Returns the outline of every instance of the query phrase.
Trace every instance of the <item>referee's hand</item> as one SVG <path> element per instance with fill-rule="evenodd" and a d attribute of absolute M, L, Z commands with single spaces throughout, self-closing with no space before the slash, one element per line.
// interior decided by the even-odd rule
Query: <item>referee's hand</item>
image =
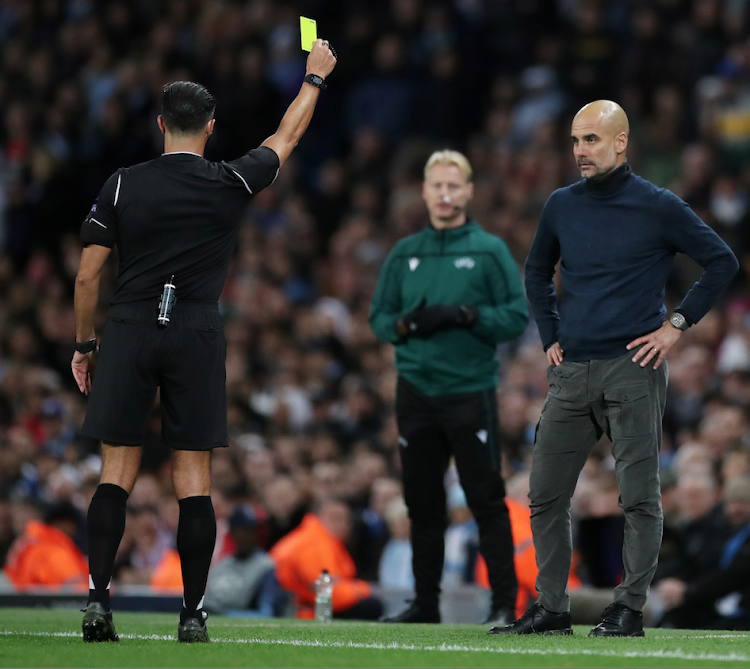
<path fill-rule="evenodd" d="M 95 365 L 95 360 L 96 352 L 92 352 L 84 354 L 75 351 L 71 363 L 72 373 L 80 391 L 86 395 L 90 393 Z"/>
<path fill-rule="evenodd" d="M 314 74 L 327 78 L 333 70 L 337 62 L 337 60 L 327 40 L 317 39 L 313 44 L 312 48 L 308 56 L 306 66 L 306 74 Z"/>

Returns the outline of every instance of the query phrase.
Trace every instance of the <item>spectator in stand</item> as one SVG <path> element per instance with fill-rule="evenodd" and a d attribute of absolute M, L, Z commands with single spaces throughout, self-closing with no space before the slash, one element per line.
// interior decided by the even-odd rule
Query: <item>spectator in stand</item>
<path fill-rule="evenodd" d="M 555 121 L 564 108 L 565 101 L 563 95 L 557 86 L 556 75 L 553 69 L 547 65 L 537 65 L 525 69 L 521 74 L 520 81 L 523 92 L 523 96 L 516 105 L 510 130 L 510 139 L 513 146 L 522 147 L 531 143 L 538 134 L 539 125 Z"/>
<path fill-rule="evenodd" d="M 307 505 L 302 492 L 290 476 L 277 476 L 266 487 L 263 492 L 263 503 L 268 515 L 269 534 L 267 548 L 272 547 L 282 538 L 297 527 L 307 513 Z"/>
<path fill-rule="evenodd" d="M 352 135 L 372 127 L 383 133 L 391 143 L 395 143 L 402 139 L 415 121 L 411 117 L 413 111 L 414 97 L 413 87 L 405 76 L 404 57 L 404 43 L 398 35 L 391 33 L 379 38 L 374 48 L 373 57 L 374 68 L 371 74 L 360 81 L 353 89 L 347 102 L 347 128 Z"/>
<path fill-rule="evenodd" d="M 663 627 L 730 629 L 750 630 L 750 547 L 750 478 L 737 478 L 727 483 L 724 493 L 724 512 L 730 527 L 728 539 L 723 543 L 720 558 L 712 569 L 700 572 L 689 582 L 673 578 L 663 580 L 658 586 L 658 592 L 667 611 L 662 622 Z"/>
<path fill-rule="evenodd" d="M 667 578 L 676 578 L 688 582 L 692 582 L 715 567 L 719 562 L 723 546 L 729 531 L 720 499 L 715 478 L 709 473 L 690 473 L 678 479 L 676 494 L 676 500 L 680 523 L 666 530 L 655 578 L 657 582 Z"/>
<path fill-rule="evenodd" d="M 129 534 L 130 542 L 124 543 L 119 566 L 118 576 L 121 583 L 132 585 L 146 585 L 150 583 L 154 570 L 160 566 L 165 556 L 172 548 L 174 544 L 174 537 L 164 526 L 158 507 L 149 505 L 139 506 L 132 505 L 128 508 L 127 523 L 132 527 Z"/>
<path fill-rule="evenodd" d="M 318 501 L 313 511 L 305 516 L 300 526 L 279 541 L 271 550 L 270 555 L 276 565 L 276 576 L 281 586 L 295 597 L 296 616 L 300 618 L 310 618 L 314 617 L 315 583 L 323 569 L 327 569 L 333 581 L 332 605 L 334 618 L 375 620 L 383 613 L 382 603 L 372 595 L 370 584 L 356 578 L 356 570 L 353 560 L 346 547 L 351 529 L 351 512 L 346 502 L 335 498 L 327 498 Z"/>
<path fill-rule="evenodd" d="M 72 589 L 82 592 L 86 589 L 88 570 L 87 563 L 83 553 L 73 540 L 79 529 L 81 522 L 81 513 L 69 502 L 60 502 L 47 509 L 42 520 L 29 520 L 23 533 L 10 548 L 4 570 L 9 581 L 18 591 L 41 586 Z"/>
<path fill-rule="evenodd" d="M 478 541 L 478 526 L 469 509 L 465 493 L 463 489 L 458 482 L 454 482 L 447 490 L 446 499 L 449 523 L 445 533 L 445 554 L 441 584 L 442 589 L 458 587 L 472 581 L 474 558 Z"/>
<path fill-rule="evenodd" d="M 378 582 L 382 587 L 400 589 L 414 589 L 414 577 L 412 567 L 412 550 L 410 538 L 410 522 L 408 514 L 408 509 L 402 497 L 397 497 L 388 504 L 385 511 L 385 519 L 388 525 L 390 537 L 381 554 L 378 572 Z"/>
<path fill-rule="evenodd" d="M 743 444 L 737 446 L 726 452 L 722 461 L 721 466 L 722 479 L 726 482 L 735 478 L 745 478 L 750 477 L 750 448 Z"/>
<path fill-rule="evenodd" d="M 219 613 L 249 616 L 269 617 L 282 615 L 286 604 L 286 596 L 279 586 L 274 573 L 274 565 L 267 553 L 260 548 L 257 538 L 258 516 L 250 505 L 242 505 L 234 509 L 228 519 L 230 535 L 236 546 L 235 553 L 214 565 L 210 571 L 205 598 L 205 606 L 207 610 Z"/>
<path fill-rule="evenodd" d="M 368 486 L 369 502 L 367 507 L 360 511 L 355 511 L 352 534 L 350 542 L 351 550 L 358 574 L 363 580 L 376 581 L 378 576 L 378 568 L 383 550 L 390 538 L 390 531 L 385 513 L 391 501 L 402 496 L 402 484 L 394 478 L 378 477 Z"/>
<path fill-rule="evenodd" d="M 61 459 L 66 455 L 66 449 L 72 444 L 77 432 L 71 425 L 65 423 L 65 407 L 62 401 L 56 397 L 49 397 L 42 401 L 39 408 L 38 415 L 44 431 L 44 450 L 50 454 Z"/>
<path fill-rule="evenodd" d="M 5 565 L 8 552 L 13 542 L 14 537 L 11 505 L 8 499 L 0 499 L 0 564 Z"/>

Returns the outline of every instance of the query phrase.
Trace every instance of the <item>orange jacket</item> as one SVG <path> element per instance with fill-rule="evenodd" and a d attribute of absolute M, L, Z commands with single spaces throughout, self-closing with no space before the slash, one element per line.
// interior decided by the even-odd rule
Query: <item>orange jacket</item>
<path fill-rule="evenodd" d="M 327 569 L 333 581 L 332 607 L 334 612 L 346 611 L 361 600 L 370 596 L 372 587 L 366 582 L 355 578 L 356 570 L 354 563 L 344 544 L 328 530 L 314 514 L 308 513 L 297 528 L 277 542 L 269 553 L 276 565 L 276 575 L 281 586 L 295 595 L 297 607 L 297 617 L 310 618 L 314 617 L 315 582 L 323 569 Z"/>
<path fill-rule="evenodd" d="M 180 559 L 179 554 L 175 549 L 167 548 L 163 553 L 161 558 L 152 572 L 149 582 L 149 586 L 161 592 L 170 592 L 183 593 L 183 584 Z"/>
<path fill-rule="evenodd" d="M 21 590 L 40 586 L 55 587 L 70 586 L 84 590 L 88 581 L 88 564 L 84 555 L 68 535 L 54 527 L 37 520 L 31 520 L 26 525 L 24 534 L 16 540 L 10 549 L 4 570 L 8 579 L 16 589 Z"/>
<path fill-rule="evenodd" d="M 516 615 L 520 616 L 536 598 L 536 592 L 535 585 L 538 572 L 531 528 L 530 517 L 530 510 L 524 505 L 510 498 L 506 498 L 506 503 L 509 511 L 514 547 L 514 564 L 518 582 L 518 594 L 516 602 Z M 475 570 L 475 582 L 482 587 L 489 588 L 489 581 L 488 572 L 485 560 L 479 555 Z M 581 588 L 581 581 L 575 573 L 575 565 L 577 561 L 575 555 L 568 583 L 569 590 Z"/>

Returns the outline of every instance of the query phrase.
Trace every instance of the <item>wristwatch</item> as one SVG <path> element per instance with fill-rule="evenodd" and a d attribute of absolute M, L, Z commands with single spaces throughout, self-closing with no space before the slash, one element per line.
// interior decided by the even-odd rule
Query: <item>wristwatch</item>
<path fill-rule="evenodd" d="M 85 342 L 75 342 L 75 348 L 76 352 L 83 354 L 87 354 L 96 350 L 97 350 L 97 340 L 98 339 L 94 338 Z"/>
<path fill-rule="evenodd" d="M 670 316 L 669 321 L 673 327 L 684 332 L 688 329 L 689 325 L 683 313 L 675 312 Z"/>
<path fill-rule="evenodd" d="M 306 75 L 303 80 L 306 83 L 308 83 L 322 90 L 326 89 L 325 79 L 319 75 L 310 73 Z"/>

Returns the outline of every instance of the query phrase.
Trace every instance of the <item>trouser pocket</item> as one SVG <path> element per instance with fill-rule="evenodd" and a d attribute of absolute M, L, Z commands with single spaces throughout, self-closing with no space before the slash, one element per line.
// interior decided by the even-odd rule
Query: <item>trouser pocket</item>
<path fill-rule="evenodd" d="M 610 424 L 613 437 L 619 436 L 628 437 L 646 436 L 653 433 L 656 408 L 656 401 L 652 395 L 656 390 L 647 382 L 638 382 L 604 390 L 604 397 L 608 411 Z"/>

